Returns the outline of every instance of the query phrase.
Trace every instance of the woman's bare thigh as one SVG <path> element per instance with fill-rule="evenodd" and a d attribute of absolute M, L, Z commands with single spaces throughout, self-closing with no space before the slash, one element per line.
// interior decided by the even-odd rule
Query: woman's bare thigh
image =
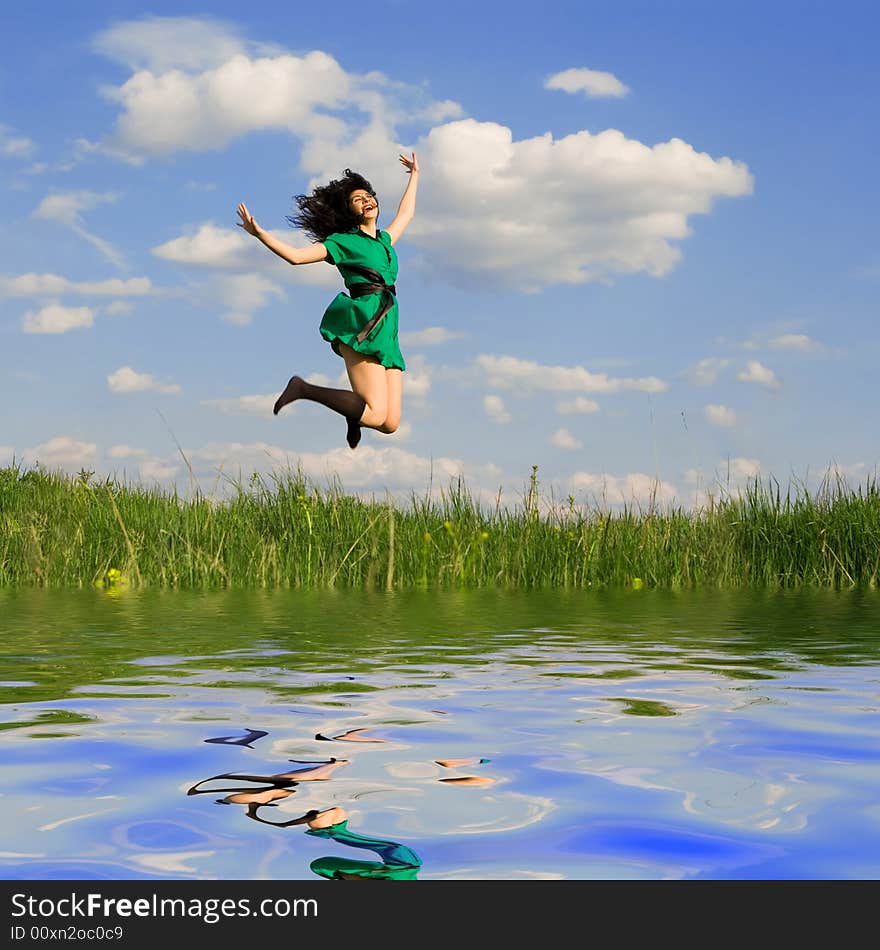
<path fill-rule="evenodd" d="M 387 433 L 394 433 L 400 425 L 402 406 L 402 382 L 403 374 L 400 369 L 392 368 L 386 368 L 385 373 L 387 400 L 387 409 L 385 423 L 380 427 L 380 431 Z"/>
<path fill-rule="evenodd" d="M 347 345 L 339 342 L 339 350 L 345 362 L 347 372 L 353 391 L 365 401 L 366 407 L 360 421 L 364 426 L 378 428 L 385 423 L 388 411 L 388 388 L 386 380 L 386 369 L 374 358 L 359 353 Z"/>

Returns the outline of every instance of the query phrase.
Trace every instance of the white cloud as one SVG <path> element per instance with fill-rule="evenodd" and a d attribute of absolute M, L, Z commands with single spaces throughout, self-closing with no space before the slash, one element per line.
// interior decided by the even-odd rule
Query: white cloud
<path fill-rule="evenodd" d="M 106 454 L 108 458 L 116 460 L 130 460 L 132 466 L 126 465 L 124 473 L 126 480 L 134 479 L 144 482 L 160 482 L 175 478 L 182 471 L 182 467 L 179 463 L 157 458 L 146 449 L 133 447 L 125 444 L 119 444 L 111 447 Z"/>
<path fill-rule="evenodd" d="M 215 471 L 222 463 L 224 471 L 232 474 L 240 467 L 244 472 L 282 470 L 287 467 L 294 471 L 299 467 L 308 478 L 321 483 L 337 475 L 345 489 L 382 488 L 397 488 L 408 489 L 413 486 L 443 483 L 461 475 L 468 484 L 487 478 L 496 480 L 501 472 L 495 465 L 471 465 L 461 460 L 447 457 L 433 458 L 422 457 L 396 447 L 375 448 L 364 440 L 354 453 L 345 446 L 322 453 L 297 453 L 268 443 L 211 443 L 194 450 L 185 449 L 186 456 L 199 472 Z"/>
<path fill-rule="evenodd" d="M 61 334 L 73 329 L 92 327 L 94 320 L 94 311 L 88 307 L 67 307 L 57 303 L 53 303 L 45 306 L 36 312 L 30 311 L 25 314 L 22 323 L 23 332 L 31 334 Z"/>
<path fill-rule="evenodd" d="M 52 274 L 27 273 L 16 277 L 0 274 L 0 296 L 15 297 L 28 297 L 57 296 L 61 294 L 72 294 L 86 296 L 145 296 L 157 293 L 149 278 L 144 277 L 122 280 L 117 278 L 94 282 L 82 282 L 72 281 L 67 278 Z"/>
<path fill-rule="evenodd" d="M 650 147 L 613 129 L 593 134 L 585 130 L 555 140 L 550 133 L 516 142 L 510 129 L 497 123 L 465 119 L 436 127 L 417 145 L 426 167 L 433 168 L 419 196 L 419 212 L 411 227 L 411 239 L 426 249 L 431 265 L 465 278 L 484 280 L 489 273 L 499 281 L 527 290 L 554 283 L 578 284 L 643 272 L 659 277 L 669 272 L 682 255 L 674 243 L 690 235 L 689 215 L 708 213 L 717 197 L 750 194 L 753 180 L 746 166 L 727 158 L 715 159 L 677 138 Z"/>
<path fill-rule="evenodd" d="M 593 373 L 580 366 L 568 367 L 543 365 L 509 356 L 498 356 L 483 354 L 477 357 L 476 363 L 491 385 L 500 388 L 520 390 L 573 391 L 613 393 L 628 390 L 648 392 L 663 392 L 669 387 L 666 383 L 655 377 L 629 378 L 613 378 L 604 373 Z"/>
<path fill-rule="evenodd" d="M 232 227 L 219 227 L 212 222 L 208 222 L 201 225 L 195 233 L 187 234 L 171 240 L 152 249 L 152 253 L 159 258 L 177 263 L 211 268 L 230 269 L 238 269 L 247 265 L 242 263 L 246 255 L 252 256 L 258 242 Z"/>
<path fill-rule="evenodd" d="M 125 365 L 107 376 L 109 390 L 119 393 L 126 393 L 149 390 L 165 394 L 175 394 L 181 392 L 181 386 L 174 384 L 162 384 L 151 375 L 137 372 L 129 366 Z"/>
<path fill-rule="evenodd" d="M 139 478 L 143 481 L 162 481 L 176 477 L 182 470 L 180 465 L 156 459 L 146 459 L 138 463 L 137 468 Z"/>
<path fill-rule="evenodd" d="M 690 235 L 689 215 L 708 213 L 717 197 L 750 194 L 753 180 L 746 166 L 726 157 L 715 159 L 676 137 L 650 147 L 612 128 L 595 134 L 583 130 L 556 140 L 549 134 L 517 142 L 507 126 L 470 119 L 442 120 L 462 113 L 455 103 L 428 102 L 423 88 L 391 80 L 377 71 L 362 75 L 346 72 L 335 59 L 320 50 L 297 56 L 276 49 L 259 55 L 209 20 L 210 55 L 194 65 L 185 49 L 171 48 L 158 59 L 158 34 L 173 37 L 177 19 L 128 24 L 129 37 L 111 50 L 138 69 L 127 82 L 106 94 L 122 107 L 113 136 L 99 147 L 135 158 L 222 148 L 238 137 L 264 130 L 288 131 L 302 142 L 298 163 L 317 182 L 349 165 L 374 169 L 370 178 L 379 191 L 401 191 L 400 173 L 387 156 L 408 147 L 397 141 L 397 127 L 441 120 L 416 145 L 432 174 L 421 184 L 419 213 L 407 238 L 425 251 L 424 266 L 447 272 L 462 281 L 493 279 L 525 290 L 553 283 L 582 283 L 635 273 L 666 274 L 682 255 L 675 243 Z"/>
<path fill-rule="evenodd" d="M 32 213 L 33 218 L 54 221 L 67 225 L 72 226 L 80 222 L 80 212 L 92 209 L 100 204 L 116 202 L 117 198 L 115 194 L 107 192 L 103 193 L 82 190 L 80 191 L 50 194 L 46 196 Z"/>
<path fill-rule="evenodd" d="M 717 464 L 715 470 L 715 481 L 723 486 L 729 483 L 741 483 L 752 479 L 761 474 L 762 466 L 758 459 L 743 457 L 721 459 Z M 685 477 L 691 482 L 703 481 L 703 475 L 694 469 L 690 469 Z"/>
<path fill-rule="evenodd" d="M 750 360 L 747 364 L 747 368 L 737 374 L 737 379 L 742 382 L 753 383 L 772 389 L 778 389 L 782 385 L 772 370 L 755 360 Z"/>
<path fill-rule="evenodd" d="M 111 446 L 107 453 L 110 458 L 122 458 L 143 457 L 149 454 L 147 450 L 135 448 L 124 444 Z"/>
<path fill-rule="evenodd" d="M 76 234 L 94 246 L 110 263 L 119 268 L 126 267 L 123 256 L 113 245 L 86 229 L 80 212 L 91 209 L 103 203 L 114 202 L 119 198 L 115 194 L 86 191 L 59 193 L 46 196 L 32 214 L 34 218 L 56 222 L 71 229 Z"/>
<path fill-rule="evenodd" d="M 673 502 L 677 496 L 677 490 L 673 484 L 643 473 L 632 473 L 619 477 L 606 473 L 575 472 L 569 479 L 571 487 L 574 491 L 583 491 L 594 501 L 611 504 L 637 504 L 644 507 L 654 502 L 661 504 L 668 504 Z"/>
<path fill-rule="evenodd" d="M 14 131 L 9 127 L 0 123 L 0 156 L 10 158 L 25 158 L 32 154 L 36 147 L 35 143 L 29 138 L 25 136 L 16 135 Z"/>
<path fill-rule="evenodd" d="M 501 425 L 507 424 L 511 421 L 511 417 L 504 404 L 502 399 L 496 395 L 488 395 L 484 397 L 483 404 L 484 410 L 487 416 L 495 423 Z"/>
<path fill-rule="evenodd" d="M 166 66 L 153 71 L 141 69 L 120 87 L 104 89 L 107 98 L 123 107 L 113 137 L 106 146 L 136 156 L 163 156 L 179 151 L 205 151 L 223 148 L 236 138 L 252 132 L 271 130 L 286 131 L 307 138 L 314 145 L 336 147 L 351 137 L 349 123 L 330 112 L 352 108 L 373 112 L 373 118 L 381 120 L 384 101 L 375 88 L 382 86 L 382 76 L 357 76 L 346 72 L 333 57 L 319 50 L 299 56 L 285 53 L 251 58 L 240 51 L 194 74 Z"/>
<path fill-rule="evenodd" d="M 574 437 L 568 429 L 561 427 L 553 433 L 549 440 L 552 445 L 565 450 L 573 450 L 582 448 L 582 443 Z"/>
<path fill-rule="evenodd" d="M 599 405 L 596 401 L 582 397 L 577 397 L 574 399 L 557 403 L 556 410 L 561 414 L 589 414 L 599 412 Z"/>
<path fill-rule="evenodd" d="M 203 400 L 202 404 L 216 409 L 225 414 L 231 414 L 254 415 L 262 417 L 271 417 L 274 404 L 280 394 L 276 392 L 271 394 L 264 394 L 246 395 L 230 399 L 221 399 Z M 288 412 L 295 408 L 295 403 L 285 411 Z"/>
<path fill-rule="evenodd" d="M 451 331 L 442 327 L 430 327 L 420 331 L 400 332 L 400 340 L 402 344 L 410 346 L 429 345 L 437 345 L 467 337 L 467 333 L 456 331 Z"/>
<path fill-rule="evenodd" d="M 824 472 L 823 478 L 827 476 L 832 479 L 841 478 L 848 482 L 853 479 L 859 482 L 866 480 L 877 482 L 880 477 L 877 463 L 871 464 L 864 462 L 856 462 L 845 465 L 841 465 L 836 462 L 832 462 L 823 470 L 822 465 L 810 466 L 816 472 Z"/>
<path fill-rule="evenodd" d="M 730 459 L 729 469 L 732 476 L 738 478 L 752 478 L 760 474 L 762 467 L 760 461 L 752 458 L 738 457 Z"/>
<path fill-rule="evenodd" d="M 130 302 L 123 300 L 117 300 L 108 305 L 104 311 L 107 316 L 118 316 L 130 314 L 134 308 Z"/>
<path fill-rule="evenodd" d="M 803 334 L 784 334 L 770 340 L 768 345 L 774 349 L 787 349 L 805 352 L 813 352 L 821 349 L 823 347 L 808 336 Z"/>
<path fill-rule="evenodd" d="M 735 425 L 737 421 L 736 413 L 731 409 L 719 404 L 707 404 L 703 409 L 704 415 L 708 421 L 714 425 L 722 427 L 731 427 Z"/>
<path fill-rule="evenodd" d="M 683 373 L 684 378 L 693 384 L 703 386 L 715 383 L 721 370 L 730 364 L 730 360 L 725 358 L 710 357 L 701 360 Z"/>
<path fill-rule="evenodd" d="M 423 356 L 417 355 L 407 358 L 407 370 L 403 375 L 403 397 L 406 402 L 410 401 L 418 407 L 423 407 L 431 387 L 431 372 Z"/>
<path fill-rule="evenodd" d="M 395 433 L 388 434 L 390 439 L 391 438 L 396 442 L 406 442 L 410 440 L 413 431 L 412 424 L 408 422 L 401 422 L 401 423 Z"/>
<path fill-rule="evenodd" d="M 27 464 L 32 464 L 38 462 L 51 469 L 60 468 L 67 470 L 78 469 L 93 464 L 95 460 L 97 447 L 95 443 L 80 441 L 68 436 L 61 436 L 52 439 L 35 447 L 23 450 L 22 459 Z"/>
<path fill-rule="evenodd" d="M 246 50 L 246 44 L 236 36 L 234 26 L 206 18 L 170 17 L 146 17 L 138 20 L 121 22 L 103 31 L 94 38 L 92 46 L 99 53 L 134 70 L 146 70 L 157 73 L 176 68 L 191 71 L 197 71 L 219 65 Z"/>
<path fill-rule="evenodd" d="M 611 73 L 584 68 L 572 68 L 551 75 L 545 80 L 544 88 L 552 90 L 559 90 L 571 93 L 583 92 L 586 96 L 591 98 L 612 97 L 619 98 L 628 94 L 629 88 Z"/>
<path fill-rule="evenodd" d="M 272 281 L 259 274 L 241 274 L 216 279 L 212 289 L 219 303 L 228 309 L 223 318 L 228 322 L 241 325 L 251 322 L 253 312 L 264 307 L 273 299 L 285 299 L 285 294 L 282 288 Z"/>
<path fill-rule="evenodd" d="M 162 259 L 183 265 L 206 269 L 250 272 L 261 271 L 291 283 L 325 287 L 340 287 L 341 281 L 336 269 L 325 264 L 292 266 L 280 259 L 255 239 L 246 235 L 232 224 L 222 228 L 211 221 L 200 225 L 196 231 L 182 235 L 152 249 L 153 254 Z M 269 232 L 277 239 L 291 246 L 299 247 L 311 245 L 311 239 L 296 231 L 284 232 Z"/>

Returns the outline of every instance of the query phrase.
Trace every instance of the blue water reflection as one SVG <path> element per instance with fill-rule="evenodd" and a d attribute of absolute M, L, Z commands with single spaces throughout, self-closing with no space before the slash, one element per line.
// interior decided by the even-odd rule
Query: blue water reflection
<path fill-rule="evenodd" d="M 482 878 L 875 878 L 880 876 L 880 741 L 880 603 L 870 592 L 535 594 L 492 593 L 387 595 L 275 592 L 129 592 L 112 600 L 99 592 L 1 591 L 3 713 L 0 724 L 4 789 L 2 875 L 18 879 L 313 879 L 317 876 L 425 879 Z"/>

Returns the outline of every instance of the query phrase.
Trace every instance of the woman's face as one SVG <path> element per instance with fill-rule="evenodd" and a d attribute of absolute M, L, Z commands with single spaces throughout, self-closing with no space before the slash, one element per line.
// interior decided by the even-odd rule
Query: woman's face
<path fill-rule="evenodd" d="M 367 191 L 363 189 L 356 189 L 349 195 L 349 202 L 351 209 L 365 221 L 374 221 L 378 215 L 378 203 L 375 197 Z"/>

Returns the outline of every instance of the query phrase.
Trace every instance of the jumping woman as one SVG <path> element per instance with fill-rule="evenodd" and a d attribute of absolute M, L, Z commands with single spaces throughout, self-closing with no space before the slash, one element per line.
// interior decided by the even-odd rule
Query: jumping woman
<path fill-rule="evenodd" d="M 276 416 L 284 406 L 298 399 L 316 401 L 344 416 L 348 420 L 347 443 L 353 450 L 360 442 L 362 425 L 388 434 L 396 431 L 400 423 L 404 361 L 398 342 L 398 309 L 394 284 L 399 267 L 393 247 L 413 218 L 420 168 L 414 151 L 410 159 L 402 155 L 398 158 L 410 176 L 396 215 L 385 231 L 377 229 L 379 205 L 370 182 L 347 168 L 343 177 L 295 198 L 299 211 L 287 219 L 317 242 L 305 248 L 294 248 L 280 241 L 259 226 L 243 202 L 238 208 L 238 225 L 290 264 L 297 265 L 326 261 L 338 267 L 349 294 L 340 293 L 325 311 L 319 333 L 344 360 L 352 391 L 314 385 L 294 374 L 273 407 Z"/>

